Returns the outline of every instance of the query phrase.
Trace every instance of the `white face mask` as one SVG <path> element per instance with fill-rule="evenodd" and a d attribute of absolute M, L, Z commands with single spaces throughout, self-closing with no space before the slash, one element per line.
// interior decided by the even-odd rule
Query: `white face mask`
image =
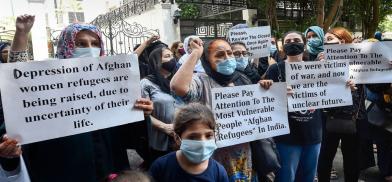
<path fill-rule="evenodd" d="M 73 56 L 71 57 L 75 58 L 92 57 L 99 57 L 100 55 L 100 53 L 101 49 L 99 48 L 75 48 L 73 52 Z"/>

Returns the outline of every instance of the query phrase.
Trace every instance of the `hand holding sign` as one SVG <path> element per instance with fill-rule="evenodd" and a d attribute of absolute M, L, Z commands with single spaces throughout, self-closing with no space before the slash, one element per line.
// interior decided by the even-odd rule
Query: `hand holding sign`
<path fill-rule="evenodd" d="M 264 88 L 264 89 L 268 89 L 272 86 L 273 82 L 273 80 L 260 80 L 259 82 L 260 86 Z"/>
<path fill-rule="evenodd" d="M 352 91 L 356 91 L 357 89 L 355 82 L 352 80 L 348 80 L 347 82 L 347 86 L 349 86 L 351 90 Z"/>
<path fill-rule="evenodd" d="M 0 157 L 7 158 L 12 158 L 19 157 L 22 153 L 21 147 L 19 146 L 17 141 L 13 139 L 9 138 L 5 135 L 2 138 L 1 142 L 0 140 Z"/>
<path fill-rule="evenodd" d="M 139 98 L 141 99 L 136 100 L 136 102 L 134 106 L 135 108 L 143 110 L 145 116 L 147 116 L 151 114 L 153 110 L 153 102 L 149 99 L 143 98 Z"/>

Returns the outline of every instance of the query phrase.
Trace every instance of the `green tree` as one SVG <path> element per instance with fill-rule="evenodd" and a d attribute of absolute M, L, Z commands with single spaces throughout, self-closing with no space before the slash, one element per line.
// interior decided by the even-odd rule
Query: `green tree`
<path fill-rule="evenodd" d="M 378 28 L 381 32 L 392 32 L 392 15 L 390 15 L 386 17 L 385 20 L 383 20 L 380 24 Z"/>

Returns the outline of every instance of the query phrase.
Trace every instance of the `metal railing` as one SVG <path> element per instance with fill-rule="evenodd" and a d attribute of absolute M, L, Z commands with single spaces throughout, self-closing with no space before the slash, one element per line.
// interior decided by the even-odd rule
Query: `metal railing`
<path fill-rule="evenodd" d="M 131 0 L 126 4 L 122 5 L 122 6 L 111 11 L 103 15 L 100 15 L 91 22 L 91 24 L 102 27 L 108 24 L 109 20 L 113 22 L 122 20 L 134 15 L 139 15 L 143 12 L 147 10 L 152 9 L 156 4 L 160 3 L 160 0 Z"/>

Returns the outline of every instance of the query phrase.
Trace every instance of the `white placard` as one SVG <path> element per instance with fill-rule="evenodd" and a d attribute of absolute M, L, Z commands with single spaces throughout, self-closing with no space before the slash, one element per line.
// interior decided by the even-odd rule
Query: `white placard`
<path fill-rule="evenodd" d="M 346 85 L 349 75 L 349 65 L 347 61 L 343 60 L 338 60 L 336 61 L 329 61 L 307 62 L 289 63 L 285 64 L 286 74 L 286 82 L 292 88 L 294 93 L 288 97 L 288 107 L 290 112 L 315 109 L 327 108 L 341 106 L 352 105 L 352 100 L 351 89 Z"/>
<path fill-rule="evenodd" d="M 235 29 L 231 30 L 228 32 L 229 42 L 232 43 L 237 42 L 241 42 L 245 44 L 247 48 L 251 58 L 255 58 L 266 57 L 270 55 L 271 37 L 271 31 L 270 26 L 265 26 L 263 27 L 257 27 L 249 28 Z"/>
<path fill-rule="evenodd" d="M 212 88 L 212 107 L 217 124 L 216 127 L 216 140 L 218 147 L 224 147 L 248 142 L 260 139 L 272 137 L 287 134 L 289 133 L 288 117 L 287 110 L 287 104 L 286 83 L 274 83 L 269 90 L 262 89 L 259 84 L 233 87 Z"/>
<path fill-rule="evenodd" d="M 136 55 L 121 55 L 112 57 L 90 58 L 83 58 L 33 62 L 0 64 L 0 85 L 7 132 L 10 137 L 18 139 L 21 144 L 25 144 L 107 128 L 142 120 L 144 119 L 143 112 L 133 107 L 136 100 L 141 94 L 139 83 L 140 79 L 138 63 Z"/>
<path fill-rule="evenodd" d="M 333 60 L 344 59 L 350 62 L 350 79 L 354 80 L 354 82 L 358 84 L 375 83 L 392 83 L 392 66 L 390 62 L 392 59 L 392 42 L 363 42 L 365 43 L 353 44 L 327 45 L 326 44 L 324 48 L 325 54 L 325 60 Z"/>

